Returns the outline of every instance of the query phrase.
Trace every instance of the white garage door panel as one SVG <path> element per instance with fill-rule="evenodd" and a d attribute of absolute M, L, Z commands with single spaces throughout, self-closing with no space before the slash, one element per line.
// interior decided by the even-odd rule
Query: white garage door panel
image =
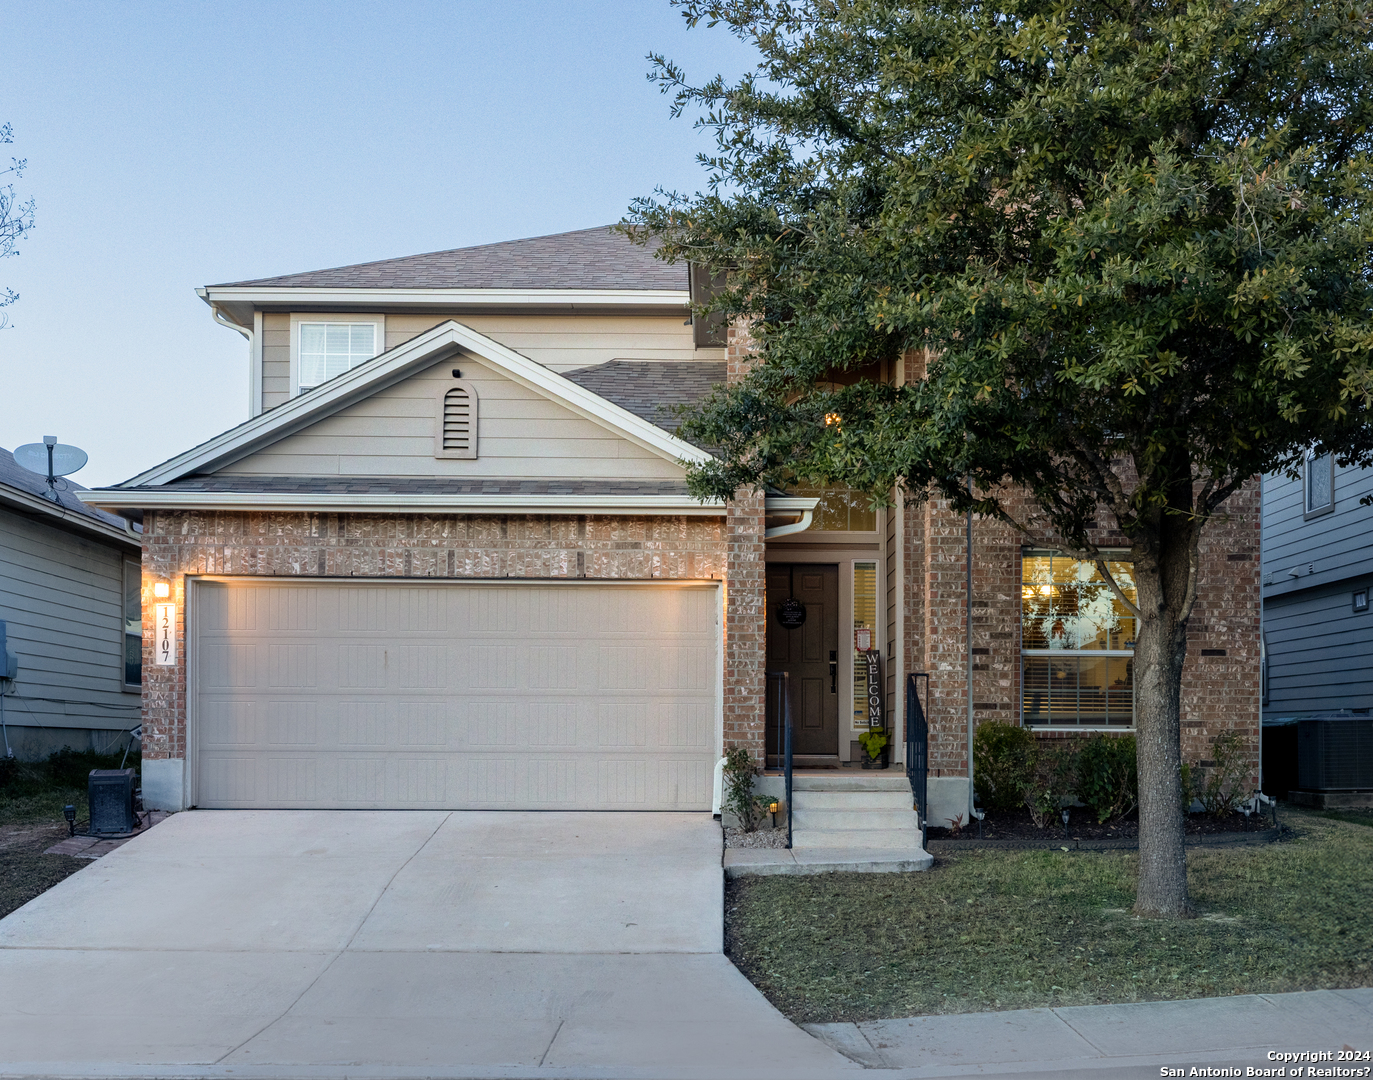
<path fill-rule="evenodd" d="M 196 583 L 192 616 L 195 629 L 197 804 L 207 807 L 710 809 L 718 693 L 718 591 L 712 586 L 423 585 L 243 581 Z"/>

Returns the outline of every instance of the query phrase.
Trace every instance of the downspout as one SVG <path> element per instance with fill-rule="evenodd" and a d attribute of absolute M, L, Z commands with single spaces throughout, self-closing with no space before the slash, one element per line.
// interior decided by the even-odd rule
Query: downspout
<path fill-rule="evenodd" d="M 974 765 L 973 761 L 974 739 L 973 660 L 972 642 L 973 624 L 972 588 L 973 584 L 973 532 L 972 511 L 970 506 L 967 513 L 966 536 L 966 637 L 967 659 L 966 663 L 967 693 L 967 730 L 968 824 L 972 822 L 974 814 Z M 970 497 L 972 489 L 970 477 L 967 482 Z"/>
<path fill-rule="evenodd" d="M 764 538 L 769 539 L 789 535 L 805 531 L 811 527 L 813 516 L 813 510 L 805 510 L 797 522 L 765 529 Z"/>

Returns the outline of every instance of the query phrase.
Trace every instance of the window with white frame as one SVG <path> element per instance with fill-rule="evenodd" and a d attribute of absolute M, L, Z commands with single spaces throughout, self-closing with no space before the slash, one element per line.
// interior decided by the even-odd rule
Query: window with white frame
<path fill-rule="evenodd" d="M 1090 728 L 1128 728 L 1134 725 L 1133 659 L 1136 621 L 1094 564 L 1051 552 L 1025 553 L 1022 564 L 1022 716 L 1026 726 Z M 1132 564 L 1116 556 L 1105 560 L 1112 577 L 1126 598 L 1137 601 Z"/>
<path fill-rule="evenodd" d="M 1333 508 L 1334 465 L 1333 454 L 1318 455 L 1308 450 L 1305 461 L 1304 476 L 1304 504 L 1305 517 L 1310 518 L 1331 512 Z"/>
<path fill-rule="evenodd" d="M 300 391 L 310 389 L 374 357 L 377 353 L 377 325 L 373 323 L 343 322 L 300 322 L 298 326 L 298 382 Z"/>

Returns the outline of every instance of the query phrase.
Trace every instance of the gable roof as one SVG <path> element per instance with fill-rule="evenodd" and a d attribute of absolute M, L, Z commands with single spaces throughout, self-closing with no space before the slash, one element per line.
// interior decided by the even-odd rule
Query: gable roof
<path fill-rule="evenodd" d="M 697 404 L 705 399 L 714 387 L 727 381 L 727 364 L 723 361 L 649 361 L 618 359 L 598 365 L 564 372 L 564 377 L 665 430 L 676 433 L 681 421 L 672 410 L 676 406 Z"/>
<path fill-rule="evenodd" d="M 688 267 L 664 263 L 654 257 L 657 242 L 641 248 L 607 226 L 272 277 L 212 285 L 212 289 L 255 287 L 321 289 L 456 289 L 688 291 Z"/>
<path fill-rule="evenodd" d="M 52 518 L 67 527 L 94 534 L 129 547 L 138 547 L 142 541 L 127 534 L 124 519 L 82 502 L 75 492 L 88 490 L 69 479 L 63 478 L 58 481 L 56 502 L 49 498 L 46 478 L 19 466 L 9 450 L 0 449 L 0 506 L 27 514 Z"/>
<path fill-rule="evenodd" d="M 650 422 L 463 324 L 449 320 L 302 394 L 112 488 L 100 489 L 101 494 L 127 489 L 163 485 L 195 473 L 212 472 L 295 433 L 447 358 L 464 353 L 474 355 L 508 378 L 662 458 L 672 461 L 703 462 L 710 455 Z M 136 505 L 101 498 L 100 505 Z"/>

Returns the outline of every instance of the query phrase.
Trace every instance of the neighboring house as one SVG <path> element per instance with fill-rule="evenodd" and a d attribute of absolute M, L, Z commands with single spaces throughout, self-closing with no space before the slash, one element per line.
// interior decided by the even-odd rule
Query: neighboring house
<path fill-rule="evenodd" d="M 1133 725 L 1132 633 L 1088 568 L 1029 546 L 994 522 L 975 522 L 972 643 L 966 637 L 964 521 L 936 505 L 878 511 L 838 490 L 743 496 L 727 505 L 696 502 L 687 492 L 683 467 L 706 452 L 677 438 L 670 406 L 693 402 L 748 369 L 747 341 L 689 313 L 696 276 L 603 228 L 201 289 L 216 318 L 249 339 L 249 421 L 88 500 L 143 520 L 145 593 L 167 592 L 163 626 L 151 601 L 145 626 L 144 796 L 151 806 L 251 806 L 710 809 L 713 767 L 727 744 L 773 754 L 778 739 L 764 672 L 791 673 L 800 762 L 835 767 L 856 758 L 856 737 L 869 714 L 861 643 L 881 652 L 882 714 L 899 732 L 906 673 L 930 673 L 932 818 L 966 803 L 966 719 L 1029 722 L 1056 736 Z M 1209 536 L 1184 705 L 1187 754 L 1198 759 L 1218 730 L 1241 729 L 1258 759 L 1258 505 L 1245 491 Z M 800 600 L 806 620 L 790 630 L 778 618 L 783 601 Z M 899 360 L 867 374 L 899 381 L 909 365 Z"/>
<path fill-rule="evenodd" d="M 1263 605 L 1265 656 L 1264 725 L 1274 752 L 1265 751 L 1265 787 L 1281 791 L 1295 784 L 1295 732 L 1282 730 L 1298 718 L 1343 713 L 1368 716 L 1373 705 L 1373 618 L 1368 605 L 1373 586 L 1373 506 L 1361 505 L 1362 498 L 1373 497 L 1373 470 L 1337 466 L 1331 455 L 1307 456 L 1297 480 L 1278 475 L 1264 477 L 1264 542 Z"/>
<path fill-rule="evenodd" d="M 16 679 L 0 681 L 9 751 L 23 760 L 38 759 L 64 747 L 120 752 L 129 742 L 126 732 L 140 724 L 142 625 L 140 609 L 140 539 L 127 533 L 125 520 L 82 503 L 75 495 L 80 485 L 59 479 L 56 502 L 49 497 L 46 478 L 17 466 L 10 451 L 0 449 L 0 618 L 5 624 L 8 650 L 18 658 Z"/>

